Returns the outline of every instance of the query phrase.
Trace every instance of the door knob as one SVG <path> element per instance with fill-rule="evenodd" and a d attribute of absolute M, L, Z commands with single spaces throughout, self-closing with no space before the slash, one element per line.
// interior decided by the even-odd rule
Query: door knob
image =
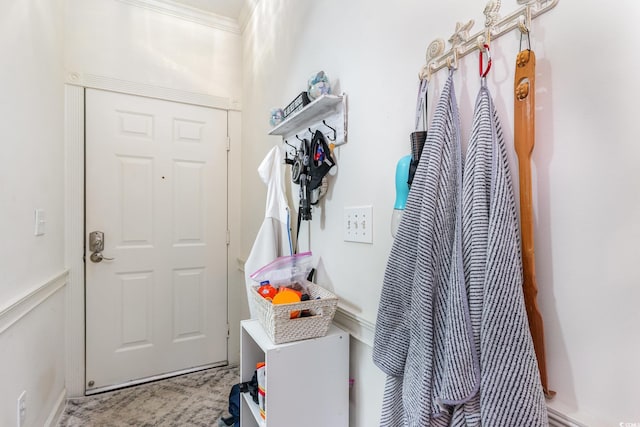
<path fill-rule="evenodd" d="M 101 252 L 95 252 L 90 255 L 90 258 L 92 262 L 97 263 L 101 262 L 103 260 L 108 260 L 110 261 L 116 259 L 103 256 Z"/>
<path fill-rule="evenodd" d="M 112 260 L 116 259 L 103 256 L 102 252 L 104 249 L 104 233 L 100 231 L 92 231 L 89 236 L 89 249 L 92 253 L 90 256 L 91 261 L 95 263 L 99 263 L 103 260 Z"/>

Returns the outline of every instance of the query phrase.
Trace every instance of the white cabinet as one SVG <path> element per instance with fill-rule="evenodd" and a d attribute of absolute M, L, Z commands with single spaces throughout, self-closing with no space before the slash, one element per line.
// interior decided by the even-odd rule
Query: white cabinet
<path fill-rule="evenodd" d="M 327 334 L 323 337 L 276 345 L 270 340 L 257 320 L 246 320 L 241 322 L 241 358 L 240 373 L 242 382 L 250 381 L 258 362 L 266 362 L 266 421 L 260 417 L 258 407 L 248 393 L 243 393 L 241 399 L 241 427 L 348 427 L 349 385 L 348 381 L 349 363 L 349 334 L 332 324 Z"/>

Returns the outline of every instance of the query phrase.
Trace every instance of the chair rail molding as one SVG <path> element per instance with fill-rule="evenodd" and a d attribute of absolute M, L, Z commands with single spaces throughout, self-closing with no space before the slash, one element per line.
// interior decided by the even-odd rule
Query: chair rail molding
<path fill-rule="evenodd" d="M 334 316 L 334 322 L 349 332 L 352 337 L 371 347 L 373 346 L 373 341 L 375 330 L 375 324 L 359 316 L 344 308 L 339 306 Z"/>
<path fill-rule="evenodd" d="M 0 308 L 0 335 L 33 310 L 66 285 L 68 276 L 68 270 L 64 270 L 47 280 L 43 283 L 36 286 L 32 289 L 21 296 L 8 303 L 5 307 Z"/>

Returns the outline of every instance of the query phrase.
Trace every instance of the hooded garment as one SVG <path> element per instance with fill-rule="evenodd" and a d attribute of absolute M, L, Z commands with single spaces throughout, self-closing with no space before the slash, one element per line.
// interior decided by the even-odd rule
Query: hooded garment
<path fill-rule="evenodd" d="M 492 101 L 484 80 L 477 99 L 470 144 L 463 174 L 461 164 L 459 122 L 452 82 L 450 75 L 434 114 L 433 122 L 389 259 L 384 278 L 373 349 L 374 361 L 387 375 L 380 426 L 386 427 L 473 426 L 503 427 L 547 425 L 546 409 L 524 307 L 518 225 L 502 133 Z"/>
<path fill-rule="evenodd" d="M 256 313 L 253 304 L 252 287 L 259 285 L 249 277 L 250 275 L 279 256 L 293 255 L 290 231 L 290 210 L 284 190 L 282 162 L 283 163 L 284 154 L 279 146 L 275 146 L 269 152 L 258 167 L 258 174 L 267 187 L 265 218 L 259 230 L 249 255 L 245 263 L 245 282 L 251 318 L 256 318 Z"/>

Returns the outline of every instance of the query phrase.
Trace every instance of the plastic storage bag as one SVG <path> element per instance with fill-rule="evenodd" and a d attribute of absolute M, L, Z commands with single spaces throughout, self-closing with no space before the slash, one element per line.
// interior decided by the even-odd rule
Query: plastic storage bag
<path fill-rule="evenodd" d="M 309 251 L 289 256 L 285 256 L 279 257 L 250 275 L 251 279 L 259 283 L 264 281 L 268 281 L 274 286 L 289 286 L 296 283 L 300 284 L 304 288 L 306 288 L 306 278 L 313 267 L 313 261 L 312 252 Z"/>

